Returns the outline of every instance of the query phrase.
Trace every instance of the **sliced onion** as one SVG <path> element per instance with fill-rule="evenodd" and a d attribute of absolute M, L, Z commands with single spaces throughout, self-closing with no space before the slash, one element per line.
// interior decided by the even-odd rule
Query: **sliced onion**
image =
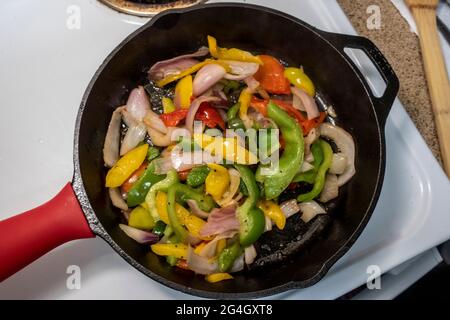
<path fill-rule="evenodd" d="M 198 274 L 206 275 L 218 272 L 218 265 L 216 261 L 210 262 L 209 259 L 198 255 L 194 252 L 193 248 L 189 246 L 188 248 L 187 257 L 187 264 L 189 268 L 193 271 Z"/>
<path fill-rule="evenodd" d="M 168 146 L 174 141 L 172 137 L 173 133 L 180 128 L 174 127 L 167 127 L 167 132 L 168 133 L 164 134 L 152 128 L 147 125 L 147 132 L 149 135 L 152 142 L 155 146 L 163 147 L 167 147 Z"/>
<path fill-rule="evenodd" d="M 326 176 L 325 183 L 319 198 L 319 201 L 324 203 L 329 201 L 338 197 L 339 192 L 338 179 L 336 175 L 332 174 L 327 174 Z"/>
<path fill-rule="evenodd" d="M 307 113 L 308 119 L 313 119 L 319 117 L 320 115 L 318 107 L 314 99 L 301 89 L 296 87 L 291 87 L 291 90 L 294 96 L 297 96 L 301 101 L 303 105 L 303 106 Z"/>
<path fill-rule="evenodd" d="M 202 242 L 202 240 L 201 239 L 196 237 L 189 233 L 188 233 L 187 237 L 185 241 L 186 243 L 190 245 L 195 246 Z"/>
<path fill-rule="evenodd" d="M 124 109 L 122 111 L 122 119 L 125 124 L 127 127 L 131 127 L 137 125 L 138 123 L 126 109 L 126 106 L 123 106 Z"/>
<path fill-rule="evenodd" d="M 312 153 L 310 151 L 310 153 L 305 155 L 304 161 L 311 163 L 314 161 L 314 157 Z"/>
<path fill-rule="evenodd" d="M 244 254 L 242 254 L 237 258 L 236 258 L 230 270 L 230 273 L 233 273 L 238 272 L 243 270 L 245 265 L 244 260 Z"/>
<path fill-rule="evenodd" d="M 228 169 L 228 171 L 230 179 L 230 183 L 228 188 L 221 199 L 217 201 L 216 202 L 222 207 L 224 207 L 229 206 L 233 199 L 233 198 L 239 189 L 240 181 L 240 174 L 238 170 L 230 168 L 232 169 Z"/>
<path fill-rule="evenodd" d="M 226 71 L 223 67 L 218 64 L 207 64 L 200 69 L 197 73 L 193 81 L 193 96 L 199 96 L 212 87 L 226 75 Z"/>
<path fill-rule="evenodd" d="M 150 110 L 150 103 L 146 94 L 145 89 L 141 86 L 132 90 L 128 98 L 126 105 L 126 109 L 129 113 L 135 120 L 139 122 L 143 120 L 143 119 Z"/>
<path fill-rule="evenodd" d="M 272 220 L 269 217 L 265 216 L 265 225 L 264 232 L 267 232 L 272 230 L 273 224 Z"/>
<path fill-rule="evenodd" d="M 201 237 L 206 237 L 239 230 L 240 225 L 238 220 L 236 216 L 236 206 L 230 206 L 223 208 L 216 208 L 212 210 L 208 217 L 207 223 L 201 228 L 199 233 Z"/>
<path fill-rule="evenodd" d="M 237 231 L 230 231 L 232 232 L 227 232 L 216 236 L 213 240 L 206 244 L 199 254 L 201 256 L 207 258 L 212 258 L 216 255 L 217 245 L 220 240 L 224 239 L 228 239 L 234 237 L 237 233 Z"/>
<path fill-rule="evenodd" d="M 301 219 L 306 223 L 307 223 L 312 219 L 318 214 L 323 214 L 327 212 L 316 202 L 314 201 L 307 201 L 309 202 L 304 202 L 299 204 L 300 209 L 302 213 Z"/>
<path fill-rule="evenodd" d="M 333 156 L 331 165 L 329 171 L 329 173 L 336 174 L 343 174 L 345 170 L 347 162 L 347 158 L 344 153 L 339 153 L 341 152 L 337 153 L 334 153 Z"/>
<path fill-rule="evenodd" d="M 286 218 L 288 218 L 295 214 L 299 212 L 300 210 L 299 204 L 298 204 L 296 199 L 293 199 L 286 201 L 279 205 Z"/>
<path fill-rule="evenodd" d="M 119 158 L 119 151 L 121 131 L 121 124 L 122 112 L 125 108 L 122 106 L 117 108 L 113 113 L 109 124 L 104 144 L 103 153 L 104 162 L 106 166 L 110 167 L 114 166 Z"/>
<path fill-rule="evenodd" d="M 302 165 L 299 172 L 306 172 L 310 170 L 314 169 L 314 167 L 311 163 L 304 161 L 302 164 Z"/>
<path fill-rule="evenodd" d="M 250 76 L 244 79 L 244 80 L 247 86 L 251 93 L 255 93 L 260 86 L 260 83 L 252 76 Z"/>
<path fill-rule="evenodd" d="M 271 98 L 267 91 L 262 88 L 263 87 L 258 87 L 257 92 L 264 100 L 270 100 Z"/>
<path fill-rule="evenodd" d="M 157 62 L 153 65 L 148 72 L 149 80 L 159 80 L 169 75 L 178 73 L 184 70 L 189 68 L 193 65 L 199 61 L 191 58 L 201 57 L 206 55 L 209 53 L 209 49 L 206 47 L 200 47 L 196 52 L 188 54 L 177 56 L 177 57 Z"/>
<path fill-rule="evenodd" d="M 148 74 L 149 80 L 156 81 L 160 80 L 167 77 L 178 74 L 185 70 L 186 70 L 199 63 L 199 61 L 195 59 L 191 58 L 182 58 L 169 63 L 160 63 L 162 62 L 156 64 L 150 69 Z"/>
<path fill-rule="evenodd" d="M 344 154 L 347 159 L 346 167 L 344 171 L 338 178 L 338 186 L 341 186 L 347 182 L 352 178 L 355 173 L 355 144 L 353 139 L 351 135 L 343 129 L 339 127 L 331 125 L 330 123 L 323 123 L 320 127 L 320 135 L 324 136 L 332 140 L 333 140 L 340 152 Z"/>
<path fill-rule="evenodd" d="M 306 136 L 304 140 L 305 148 L 305 154 L 307 155 L 311 153 L 310 147 L 319 137 L 319 133 L 317 129 L 316 128 L 312 128 L 314 129 L 311 129 L 307 136 Z"/>
<path fill-rule="evenodd" d="M 166 134 L 168 131 L 167 127 L 157 114 L 151 110 L 149 110 L 143 120 L 145 124 L 149 127 L 154 129 L 160 132 L 161 133 Z"/>
<path fill-rule="evenodd" d="M 226 74 L 225 77 L 226 79 L 231 80 L 239 81 L 254 75 L 258 70 L 259 69 L 259 65 L 257 63 L 253 63 L 236 61 L 228 60 L 224 60 L 225 63 L 230 67 L 231 71 L 231 73 Z"/>
<path fill-rule="evenodd" d="M 186 201 L 190 209 L 192 214 L 200 218 L 206 219 L 208 216 L 210 214 L 200 209 L 196 201 L 191 199 L 187 200 Z"/>
<path fill-rule="evenodd" d="M 130 215 L 131 211 L 132 210 L 127 209 L 129 210 L 122 210 L 122 213 L 124 218 L 128 223 Z"/>
<path fill-rule="evenodd" d="M 188 131 L 192 134 L 193 132 L 194 119 L 197 112 L 200 106 L 203 102 L 216 102 L 220 101 L 220 99 L 216 97 L 208 96 L 210 97 L 204 96 L 200 96 L 193 101 L 190 106 L 188 113 L 186 117 L 185 126 Z"/>
<path fill-rule="evenodd" d="M 292 104 L 294 108 L 300 111 L 306 112 L 304 111 L 306 111 L 301 99 L 298 96 L 294 95 L 293 96 Z"/>
<path fill-rule="evenodd" d="M 119 224 L 119 226 L 124 233 L 131 238 L 141 244 L 153 244 L 158 242 L 159 238 L 156 234 L 138 229 L 123 224 Z"/>
<path fill-rule="evenodd" d="M 137 125 L 129 128 L 128 129 L 122 142 L 120 150 L 120 155 L 122 156 L 128 152 L 133 149 L 141 142 L 145 139 L 147 132 L 147 128 L 145 124 L 141 122 Z"/>
<path fill-rule="evenodd" d="M 255 248 L 254 245 L 252 245 L 250 246 L 245 248 L 244 255 L 245 264 L 249 265 L 252 264 L 257 256 L 257 253 Z"/>
<path fill-rule="evenodd" d="M 128 210 L 128 206 L 126 202 L 124 200 L 121 193 L 119 188 L 109 188 L 109 194 L 112 204 L 116 207 L 122 210 Z"/>

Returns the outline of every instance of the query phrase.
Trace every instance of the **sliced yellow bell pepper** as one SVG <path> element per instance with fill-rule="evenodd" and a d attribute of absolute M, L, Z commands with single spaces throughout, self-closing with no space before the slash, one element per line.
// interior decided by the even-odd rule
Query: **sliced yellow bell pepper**
<path fill-rule="evenodd" d="M 205 280 L 208 282 L 213 283 L 219 282 L 225 280 L 234 279 L 233 276 L 228 273 L 215 273 L 213 274 L 212 274 L 205 276 Z"/>
<path fill-rule="evenodd" d="M 176 214 L 182 225 L 184 225 L 187 229 L 193 236 L 203 240 L 209 240 L 209 237 L 200 237 L 200 231 L 203 227 L 206 222 L 200 218 L 196 216 L 191 214 L 187 209 L 180 205 L 176 203 Z M 168 215 L 167 202 L 167 194 L 161 191 L 156 194 L 156 208 L 161 220 L 165 223 L 169 225 L 170 223 Z"/>
<path fill-rule="evenodd" d="M 229 49 L 225 48 L 220 48 L 217 44 L 217 40 L 211 36 L 207 36 L 208 44 L 211 56 L 217 59 L 230 60 L 258 63 L 258 64 L 262 65 L 263 63 L 259 56 L 253 56 L 250 52 L 234 48 Z"/>
<path fill-rule="evenodd" d="M 205 246 L 206 246 L 207 242 L 202 242 L 196 246 L 194 250 L 194 254 L 195 253 L 198 255 L 200 255 L 201 252 Z"/>
<path fill-rule="evenodd" d="M 148 148 L 148 144 L 144 144 L 130 151 L 117 161 L 117 162 L 108 172 L 106 178 L 106 187 L 113 188 L 121 186 L 131 175 L 135 171 L 139 168 L 144 161 L 147 155 Z"/>
<path fill-rule="evenodd" d="M 181 79 L 177 84 L 175 88 L 175 96 L 179 96 L 180 107 L 183 109 L 188 109 L 190 106 L 191 102 L 191 98 L 193 94 L 193 80 L 191 75 L 188 75 Z"/>
<path fill-rule="evenodd" d="M 266 201 L 261 201 L 258 203 L 258 207 L 262 210 L 267 217 L 274 222 L 278 229 L 283 230 L 285 226 L 286 222 L 286 217 L 279 206 L 275 203 L 272 201 L 264 200 Z"/>
<path fill-rule="evenodd" d="M 315 87 L 312 81 L 305 73 L 303 69 L 304 68 L 298 68 L 290 67 L 285 69 L 284 73 L 285 77 L 289 80 L 291 84 L 303 90 L 309 95 L 314 98 L 316 92 Z"/>
<path fill-rule="evenodd" d="M 163 97 L 162 100 L 162 104 L 164 113 L 169 113 L 175 111 L 175 106 L 171 98 Z"/>
<path fill-rule="evenodd" d="M 198 71 L 204 66 L 208 64 L 218 64 L 225 68 L 226 71 L 229 72 L 231 71 L 229 65 L 223 62 L 211 59 L 206 59 L 206 60 L 195 65 L 177 74 L 174 74 L 166 77 L 156 82 L 156 86 L 163 87 L 168 84 L 172 82 L 176 81 L 194 73 Z"/>
<path fill-rule="evenodd" d="M 248 117 L 247 116 L 248 108 L 250 104 L 252 98 L 252 94 L 248 88 L 246 88 L 242 90 L 238 100 L 239 104 L 240 102 L 239 117 L 243 120 Z"/>
<path fill-rule="evenodd" d="M 230 177 L 227 169 L 223 166 L 216 164 L 212 163 L 207 165 L 211 169 L 205 181 L 205 189 L 207 193 L 211 194 L 215 201 L 221 200 L 223 195 L 227 190 L 229 186 L 230 182 Z"/>
<path fill-rule="evenodd" d="M 151 245 L 151 250 L 156 254 L 162 256 L 172 256 L 179 259 L 187 259 L 187 254 L 188 248 L 186 245 L 182 244 L 158 244 L 160 243 Z"/>
<path fill-rule="evenodd" d="M 220 254 L 225 248 L 227 244 L 227 243 L 226 239 L 220 239 L 217 244 L 216 250 L 216 254 L 217 256 L 220 255 Z"/>
<path fill-rule="evenodd" d="M 258 157 L 244 147 L 239 144 L 237 137 L 215 137 L 203 134 L 194 134 L 194 140 L 201 148 L 215 156 L 220 156 L 221 158 L 233 163 L 249 165 L 252 164 L 256 164 L 258 161 Z"/>
<path fill-rule="evenodd" d="M 155 225 L 155 223 L 149 211 L 148 211 L 144 208 L 142 206 L 138 206 L 131 211 L 128 223 L 129 226 L 143 230 L 145 230 L 149 231 L 153 229 Z"/>

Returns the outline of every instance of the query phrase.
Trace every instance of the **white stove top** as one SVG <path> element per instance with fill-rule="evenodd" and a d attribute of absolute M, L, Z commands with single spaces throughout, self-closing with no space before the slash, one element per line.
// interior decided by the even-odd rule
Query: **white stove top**
<path fill-rule="evenodd" d="M 4 40 L 0 49 L 0 104 L 2 112 L 0 130 L 1 141 L 0 156 L 0 176 L 3 182 L 0 186 L 0 220 L 41 204 L 57 193 L 64 184 L 71 179 L 73 170 L 72 157 L 73 130 L 78 107 L 87 84 L 101 62 L 118 43 L 148 20 L 117 13 L 93 0 L 39 0 L 1 1 L 0 39 Z M 450 217 L 447 213 L 450 206 L 450 184 L 400 104 L 397 100 L 387 123 L 387 162 L 386 177 L 379 203 L 365 231 L 349 252 L 342 258 L 322 281 L 310 288 L 288 292 L 276 297 L 289 299 L 312 298 L 333 299 L 366 282 L 368 276 L 366 272 L 369 265 L 378 265 L 383 273 L 450 237 Z M 194 298 L 161 286 L 131 267 L 99 238 L 69 243 L 51 252 L 0 285 L 0 298 L 73 299 L 153 299 Z M 355 32 L 335 1 L 260 0 L 256 1 L 240 1 L 270 6 L 289 13 L 325 30 L 346 33 Z M 78 265 L 81 269 L 81 290 L 68 290 L 66 286 L 68 265 Z M 356 55 L 365 73 L 376 88 L 380 85 L 373 76 L 375 67 L 366 64 L 361 57 Z M 80 29 L 72 19 L 79 13 Z"/>

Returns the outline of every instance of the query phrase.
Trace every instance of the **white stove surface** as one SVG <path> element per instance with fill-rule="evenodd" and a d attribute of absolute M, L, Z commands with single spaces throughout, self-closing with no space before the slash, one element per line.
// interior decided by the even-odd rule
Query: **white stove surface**
<path fill-rule="evenodd" d="M 0 151 L 0 176 L 3 182 L 0 186 L 0 220 L 41 204 L 55 195 L 66 182 L 71 180 L 73 170 L 72 157 L 73 130 L 78 107 L 87 84 L 103 60 L 118 43 L 148 20 L 117 13 L 94 0 L 17 0 L 0 2 L 0 37 L 3 41 L 0 51 L 0 104 L 2 112 L 0 123 L 1 146 Z M 450 216 L 447 211 L 450 206 L 450 184 L 400 103 L 396 100 L 386 126 L 387 139 L 387 159 L 386 178 L 378 205 L 369 224 L 354 246 L 332 269 L 324 279 L 312 287 L 280 294 L 272 298 L 301 299 L 333 299 L 366 282 L 368 265 L 376 265 L 385 272 L 424 251 L 450 238 Z M 148 278 L 133 268 L 121 258 L 101 238 L 71 242 L 49 253 L 0 285 L 0 299 L 160 299 L 195 298 L 167 288 Z M 325 30 L 346 33 L 354 33 L 353 28 L 335 1 L 260 0 L 256 1 L 238 1 L 270 6 L 298 17 L 313 25 Z M 68 265 L 78 265 L 81 269 L 81 290 L 69 290 L 66 286 Z M 366 63 L 362 57 L 355 55 L 374 87 L 379 87 L 379 83 L 374 77 L 374 67 Z M 80 28 L 73 29 L 73 14 L 80 16 Z"/>

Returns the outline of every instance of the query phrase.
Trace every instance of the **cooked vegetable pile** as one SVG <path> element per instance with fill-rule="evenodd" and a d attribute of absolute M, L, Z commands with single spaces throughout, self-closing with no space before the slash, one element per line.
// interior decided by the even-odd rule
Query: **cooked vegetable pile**
<path fill-rule="evenodd" d="M 314 84 L 301 67 L 283 65 L 277 57 L 253 54 L 236 48 L 220 48 L 215 38 L 208 36 L 208 47 L 201 47 L 198 51 L 155 63 L 148 72 L 149 84 L 131 90 L 126 105 L 117 108 L 113 113 L 106 137 L 103 151 L 105 164 L 109 169 L 105 183 L 114 206 L 122 210 L 127 223 L 119 225 L 125 234 L 165 259 L 171 266 L 189 270 L 205 276 L 207 281 L 216 282 L 233 278 L 231 273 L 242 271 L 256 259 L 258 253 L 254 245 L 263 233 L 276 228 L 283 231 L 291 216 L 298 214 L 306 224 L 318 214 L 327 214 L 323 204 L 337 197 L 341 186 L 351 179 L 355 172 L 355 148 L 353 139 L 346 131 L 325 120 L 336 116 L 331 107 L 321 105 L 321 111 L 316 102 L 317 94 Z M 291 199 L 279 203 L 284 193 L 301 185 L 303 191 Z"/>

